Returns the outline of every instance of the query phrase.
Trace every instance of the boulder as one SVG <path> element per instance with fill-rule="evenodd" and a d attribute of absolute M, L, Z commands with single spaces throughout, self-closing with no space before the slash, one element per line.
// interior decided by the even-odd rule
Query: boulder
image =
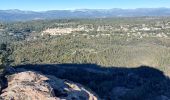
<path fill-rule="evenodd" d="M 7 77 L 8 83 L 8 87 L 3 90 L 1 96 L 3 100 L 61 100 L 59 99 L 66 100 L 98 100 L 99 98 L 93 92 L 79 84 L 71 82 L 71 81 L 60 79 L 50 75 L 44 75 L 38 72 L 32 71 L 24 71 L 13 74 L 12 74 Z"/>

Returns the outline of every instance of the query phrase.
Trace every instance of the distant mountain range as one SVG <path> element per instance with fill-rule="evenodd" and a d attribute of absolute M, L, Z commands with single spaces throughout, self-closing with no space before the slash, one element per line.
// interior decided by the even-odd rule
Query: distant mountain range
<path fill-rule="evenodd" d="M 57 19 L 74 18 L 99 18 L 116 17 L 134 17 L 151 16 L 170 16 L 170 8 L 147 8 L 129 9 L 120 9 L 117 8 L 113 9 L 87 9 L 69 10 L 58 10 L 42 11 L 38 12 L 32 11 L 24 11 L 15 9 L 13 10 L 0 10 L 0 21 L 26 21 L 30 20 L 47 19 Z"/>

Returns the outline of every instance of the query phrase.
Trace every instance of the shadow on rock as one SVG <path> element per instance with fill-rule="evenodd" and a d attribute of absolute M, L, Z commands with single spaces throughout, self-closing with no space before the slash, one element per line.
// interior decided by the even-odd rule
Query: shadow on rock
<path fill-rule="evenodd" d="M 145 66 L 141 66 L 137 68 L 109 67 L 101 66 L 94 64 L 49 64 L 37 65 L 33 65 L 29 64 L 31 65 L 25 65 L 15 66 L 14 69 L 20 72 L 31 71 L 35 71 L 47 76 L 49 75 L 63 80 L 68 80 L 73 82 L 78 83 L 88 88 L 93 91 L 101 98 L 107 100 L 169 100 L 170 98 L 170 82 L 169 78 L 164 75 L 164 73 L 157 69 L 151 67 Z M 57 89 L 54 94 L 57 95 L 66 95 L 64 94 L 60 94 Z"/>

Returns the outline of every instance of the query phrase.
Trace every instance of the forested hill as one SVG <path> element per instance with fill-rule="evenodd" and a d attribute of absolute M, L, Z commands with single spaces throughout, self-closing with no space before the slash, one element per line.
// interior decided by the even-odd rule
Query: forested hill
<path fill-rule="evenodd" d="M 70 10 L 57 10 L 45 11 L 37 12 L 33 11 L 29 11 L 13 10 L 0 10 L 0 20 L 3 21 L 26 21 L 30 20 L 47 19 L 56 19 L 73 18 L 100 18 L 117 17 L 131 17 L 148 16 L 170 16 L 170 8 L 147 8 L 129 9 L 120 9 L 117 8 L 113 9 L 88 9 Z"/>

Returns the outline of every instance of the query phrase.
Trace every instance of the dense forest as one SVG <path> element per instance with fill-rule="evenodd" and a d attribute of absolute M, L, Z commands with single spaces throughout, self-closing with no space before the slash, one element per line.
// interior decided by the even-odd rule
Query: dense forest
<path fill-rule="evenodd" d="M 47 20 L 37 20 L 25 22 L 0 22 L 0 52 L 1 66 L 9 65 L 14 66 L 24 64 L 50 64 L 75 63 L 79 64 L 88 63 L 92 63 L 105 66 L 134 67 L 142 65 L 146 65 L 155 67 L 168 73 L 168 66 L 170 66 L 170 18 L 166 17 L 141 17 L 137 18 L 122 18 L 90 19 L 69 19 Z"/>

